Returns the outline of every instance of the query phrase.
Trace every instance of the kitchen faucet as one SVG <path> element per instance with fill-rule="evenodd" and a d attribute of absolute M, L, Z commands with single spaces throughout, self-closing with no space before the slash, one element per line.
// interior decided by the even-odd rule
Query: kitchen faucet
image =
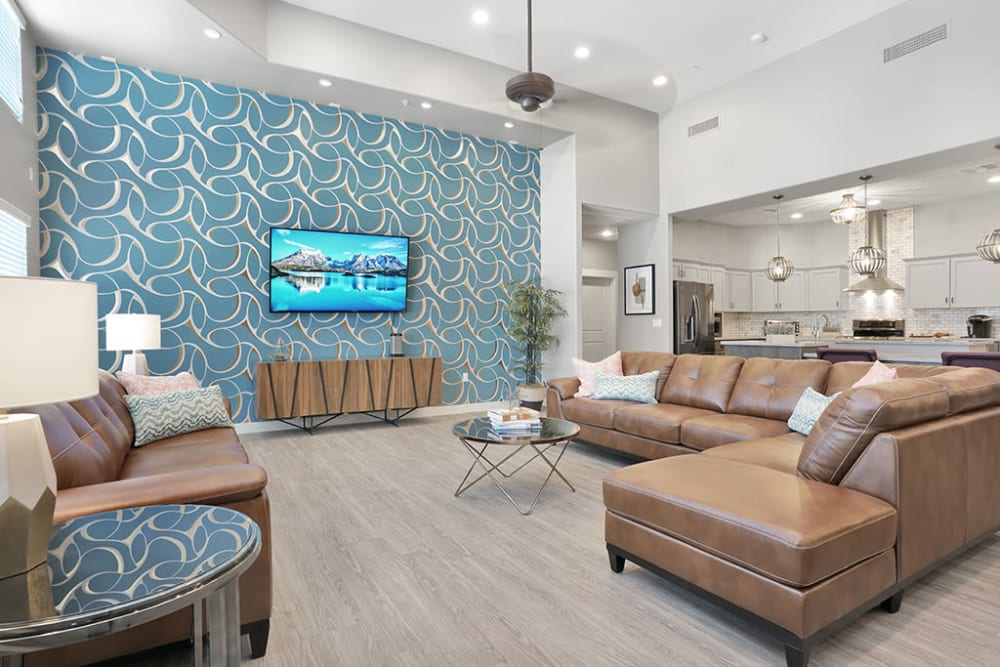
<path fill-rule="evenodd" d="M 830 324 L 829 316 L 825 313 L 820 313 L 815 318 L 813 330 L 813 339 L 816 340 L 820 339 L 823 331 Z M 823 325 L 820 325 L 820 319 L 823 319 Z"/>

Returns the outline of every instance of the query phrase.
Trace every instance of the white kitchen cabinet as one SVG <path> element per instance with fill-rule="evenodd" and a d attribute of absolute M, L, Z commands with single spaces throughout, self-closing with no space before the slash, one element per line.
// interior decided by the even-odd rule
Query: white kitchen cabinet
<path fill-rule="evenodd" d="M 1000 295 L 995 287 L 1000 281 L 1000 267 L 982 259 L 977 255 L 951 257 L 950 286 L 950 306 L 955 307 L 984 307 L 1000 305 Z"/>
<path fill-rule="evenodd" d="M 781 312 L 802 311 L 806 310 L 806 285 L 805 274 L 798 270 L 783 282 L 776 282 L 769 280 L 764 272 L 751 272 L 752 302 L 752 312 Z"/>
<path fill-rule="evenodd" d="M 807 306 L 805 310 L 814 311 L 833 311 L 843 309 L 847 308 L 847 295 L 841 291 L 848 286 L 848 269 L 844 267 L 813 268 L 806 271 Z"/>
<path fill-rule="evenodd" d="M 726 270 L 722 267 L 718 267 L 714 266 L 710 268 L 710 281 L 713 285 L 715 306 L 716 311 L 722 311 L 727 309 Z"/>
<path fill-rule="evenodd" d="M 950 307 L 951 296 L 950 289 L 950 258 L 946 257 L 937 258 L 905 259 L 905 300 L 908 308 L 945 308 Z"/>
<path fill-rule="evenodd" d="M 972 254 L 904 260 L 906 265 L 906 303 L 909 308 L 968 308 L 1000 306 L 1000 295 L 994 287 L 1000 278 L 1000 268 Z"/>
<path fill-rule="evenodd" d="M 681 260 L 675 260 L 673 264 L 673 276 L 675 280 L 693 281 L 700 282 L 699 278 L 702 265 L 692 262 L 688 262 Z"/>
<path fill-rule="evenodd" d="M 752 310 L 751 279 L 750 272 L 741 270 L 727 270 L 725 272 L 725 294 L 726 300 L 722 309 L 728 312 L 748 312 Z"/>

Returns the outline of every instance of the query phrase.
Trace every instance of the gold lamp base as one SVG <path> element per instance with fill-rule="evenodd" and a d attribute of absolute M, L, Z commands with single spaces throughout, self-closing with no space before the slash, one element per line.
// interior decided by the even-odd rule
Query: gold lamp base
<path fill-rule="evenodd" d="M 46 562 L 56 497 L 56 475 L 39 417 L 33 414 L 11 414 L 4 418 L 0 416 L 0 532 L 3 536 L 4 548 L 0 550 L 0 579 L 22 574 Z"/>

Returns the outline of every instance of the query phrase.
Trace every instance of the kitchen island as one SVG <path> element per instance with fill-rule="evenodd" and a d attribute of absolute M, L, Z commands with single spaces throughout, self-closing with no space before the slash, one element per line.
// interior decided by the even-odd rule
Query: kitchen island
<path fill-rule="evenodd" d="M 763 357 L 783 359 L 798 359 L 816 357 L 815 353 L 818 348 L 830 346 L 830 339 L 815 340 L 811 339 L 801 339 L 789 342 L 784 342 L 761 340 L 736 340 L 728 339 L 720 341 L 720 346 L 724 349 L 727 356 L 738 356 L 746 358 L 755 357 Z"/>
<path fill-rule="evenodd" d="M 736 340 L 723 340 L 719 343 L 727 356 L 762 357 L 789 359 L 814 358 L 817 349 L 823 347 L 875 349 L 880 361 L 892 363 L 927 364 L 941 364 L 941 352 L 991 352 L 998 351 L 997 339 L 976 339 L 953 337 L 923 338 L 914 337 L 900 338 L 859 339 L 851 337 L 817 339 L 799 338 L 792 342 Z"/>

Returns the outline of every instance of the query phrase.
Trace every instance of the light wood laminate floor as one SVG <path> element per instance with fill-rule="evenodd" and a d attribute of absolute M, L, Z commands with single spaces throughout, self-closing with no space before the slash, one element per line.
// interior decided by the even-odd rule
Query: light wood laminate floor
<path fill-rule="evenodd" d="M 310 435 L 287 431 L 243 436 L 253 460 L 268 469 L 274 540 L 274 610 L 267 656 L 247 663 L 260 666 L 355 665 L 485 666 L 490 665 L 784 665 L 781 647 L 724 613 L 629 563 L 619 576 L 609 570 L 603 539 L 602 476 L 631 460 L 589 445 L 572 445 L 559 468 L 578 489 L 574 494 L 557 479 L 550 482 L 531 517 L 520 516 L 486 479 L 457 499 L 452 495 L 472 459 L 449 430 L 456 417 L 410 418 L 397 428 L 379 423 L 329 425 Z M 1000 539 L 993 537 L 907 590 L 900 613 L 872 612 L 816 648 L 810 663 L 813 667 L 856 665 L 1000 665 Z M 508 482 L 517 498 L 530 500 L 547 468 L 532 464 Z M 145 666 L 191 664 L 189 651 L 178 649 L 133 663 Z"/>

